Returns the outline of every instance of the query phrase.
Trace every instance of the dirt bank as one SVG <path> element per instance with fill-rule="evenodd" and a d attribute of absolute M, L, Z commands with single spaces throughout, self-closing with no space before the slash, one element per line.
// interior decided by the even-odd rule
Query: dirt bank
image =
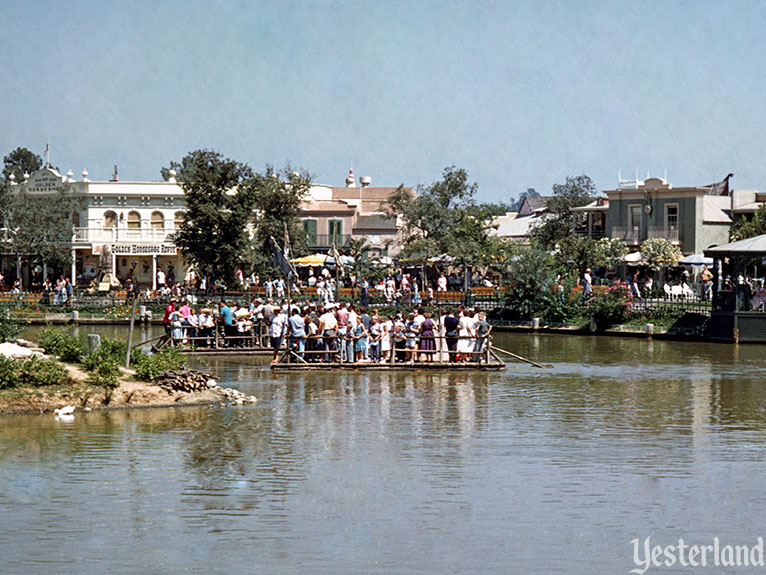
<path fill-rule="evenodd" d="M 132 380 L 134 374 L 132 370 L 123 369 L 120 386 L 110 391 L 87 384 L 87 375 L 77 366 L 67 365 L 71 381 L 68 385 L 59 386 L 28 388 L 18 388 L 0 391 L 0 414 L 23 413 L 45 413 L 67 406 L 74 406 L 77 410 L 92 409 L 110 409 L 171 406 L 215 403 L 229 400 L 223 389 L 215 387 L 195 392 L 171 391 L 152 383 Z"/>

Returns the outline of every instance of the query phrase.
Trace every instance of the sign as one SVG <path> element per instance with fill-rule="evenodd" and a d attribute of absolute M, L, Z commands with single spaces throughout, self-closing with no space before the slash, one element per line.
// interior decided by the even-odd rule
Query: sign
<path fill-rule="evenodd" d="M 58 186 L 62 185 L 62 177 L 51 170 L 46 170 L 37 171 L 29 180 L 27 190 L 32 193 L 36 193 L 55 192 Z"/>
<path fill-rule="evenodd" d="M 111 249 L 112 253 L 119 256 L 124 255 L 177 255 L 177 249 L 175 245 L 161 244 L 160 245 L 154 244 L 147 245 L 135 244 L 128 245 L 122 244 L 112 244 Z M 92 245 L 92 253 L 95 255 L 97 251 L 101 251 L 101 246 Z"/>

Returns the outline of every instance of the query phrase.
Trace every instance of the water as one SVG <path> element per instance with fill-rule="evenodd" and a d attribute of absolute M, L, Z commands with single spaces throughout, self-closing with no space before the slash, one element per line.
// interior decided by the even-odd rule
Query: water
<path fill-rule="evenodd" d="M 631 539 L 650 537 L 659 544 L 692 543 L 753 544 L 764 532 L 766 472 L 766 396 L 761 387 L 766 378 L 766 357 L 761 347 L 600 338 L 500 334 L 494 343 L 554 367 L 545 371 L 516 363 L 505 373 L 273 373 L 253 360 L 210 359 L 207 367 L 225 383 L 260 398 L 257 406 L 236 408 L 204 407 L 80 413 L 72 423 L 55 422 L 53 415 L 0 417 L 0 549 L 3 573 L 584 573 L 625 573 L 634 568 Z M 663 571 L 653 567 L 646 572 L 693 572 L 677 566 Z"/>

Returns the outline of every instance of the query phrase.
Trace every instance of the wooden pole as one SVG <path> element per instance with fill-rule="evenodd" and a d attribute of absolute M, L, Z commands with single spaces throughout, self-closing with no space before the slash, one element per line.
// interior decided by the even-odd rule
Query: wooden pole
<path fill-rule="evenodd" d="M 135 317 L 138 295 L 134 293 L 133 296 L 133 301 L 130 322 L 128 343 L 126 357 L 126 368 L 130 368 L 130 363 L 132 344 L 133 335 L 134 329 Z"/>
<path fill-rule="evenodd" d="M 511 352 L 495 346 L 491 345 L 492 349 L 506 354 L 520 361 L 528 363 L 536 367 L 541 368 L 549 368 L 553 366 L 549 365 L 543 365 L 530 360 L 518 355 Z"/>

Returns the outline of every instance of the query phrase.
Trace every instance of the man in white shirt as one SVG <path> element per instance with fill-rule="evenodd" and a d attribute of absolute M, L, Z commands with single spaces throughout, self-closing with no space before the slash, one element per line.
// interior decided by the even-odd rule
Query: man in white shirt
<path fill-rule="evenodd" d="M 286 332 L 288 319 L 284 310 L 280 308 L 272 317 L 270 329 L 271 343 L 273 350 L 273 355 L 272 364 L 277 361 L 279 350 L 281 346 L 283 337 Z"/>
<path fill-rule="evenodd" d="M 334 304 L 328 304 L 325 308 L 324 312 L 319 319 L 319 332 L 323 342 L 323 346 L 326 352 L 324 361 L 329 362 L 333 361 L 337 347 L 338 325 L 334 312 Z"/>

